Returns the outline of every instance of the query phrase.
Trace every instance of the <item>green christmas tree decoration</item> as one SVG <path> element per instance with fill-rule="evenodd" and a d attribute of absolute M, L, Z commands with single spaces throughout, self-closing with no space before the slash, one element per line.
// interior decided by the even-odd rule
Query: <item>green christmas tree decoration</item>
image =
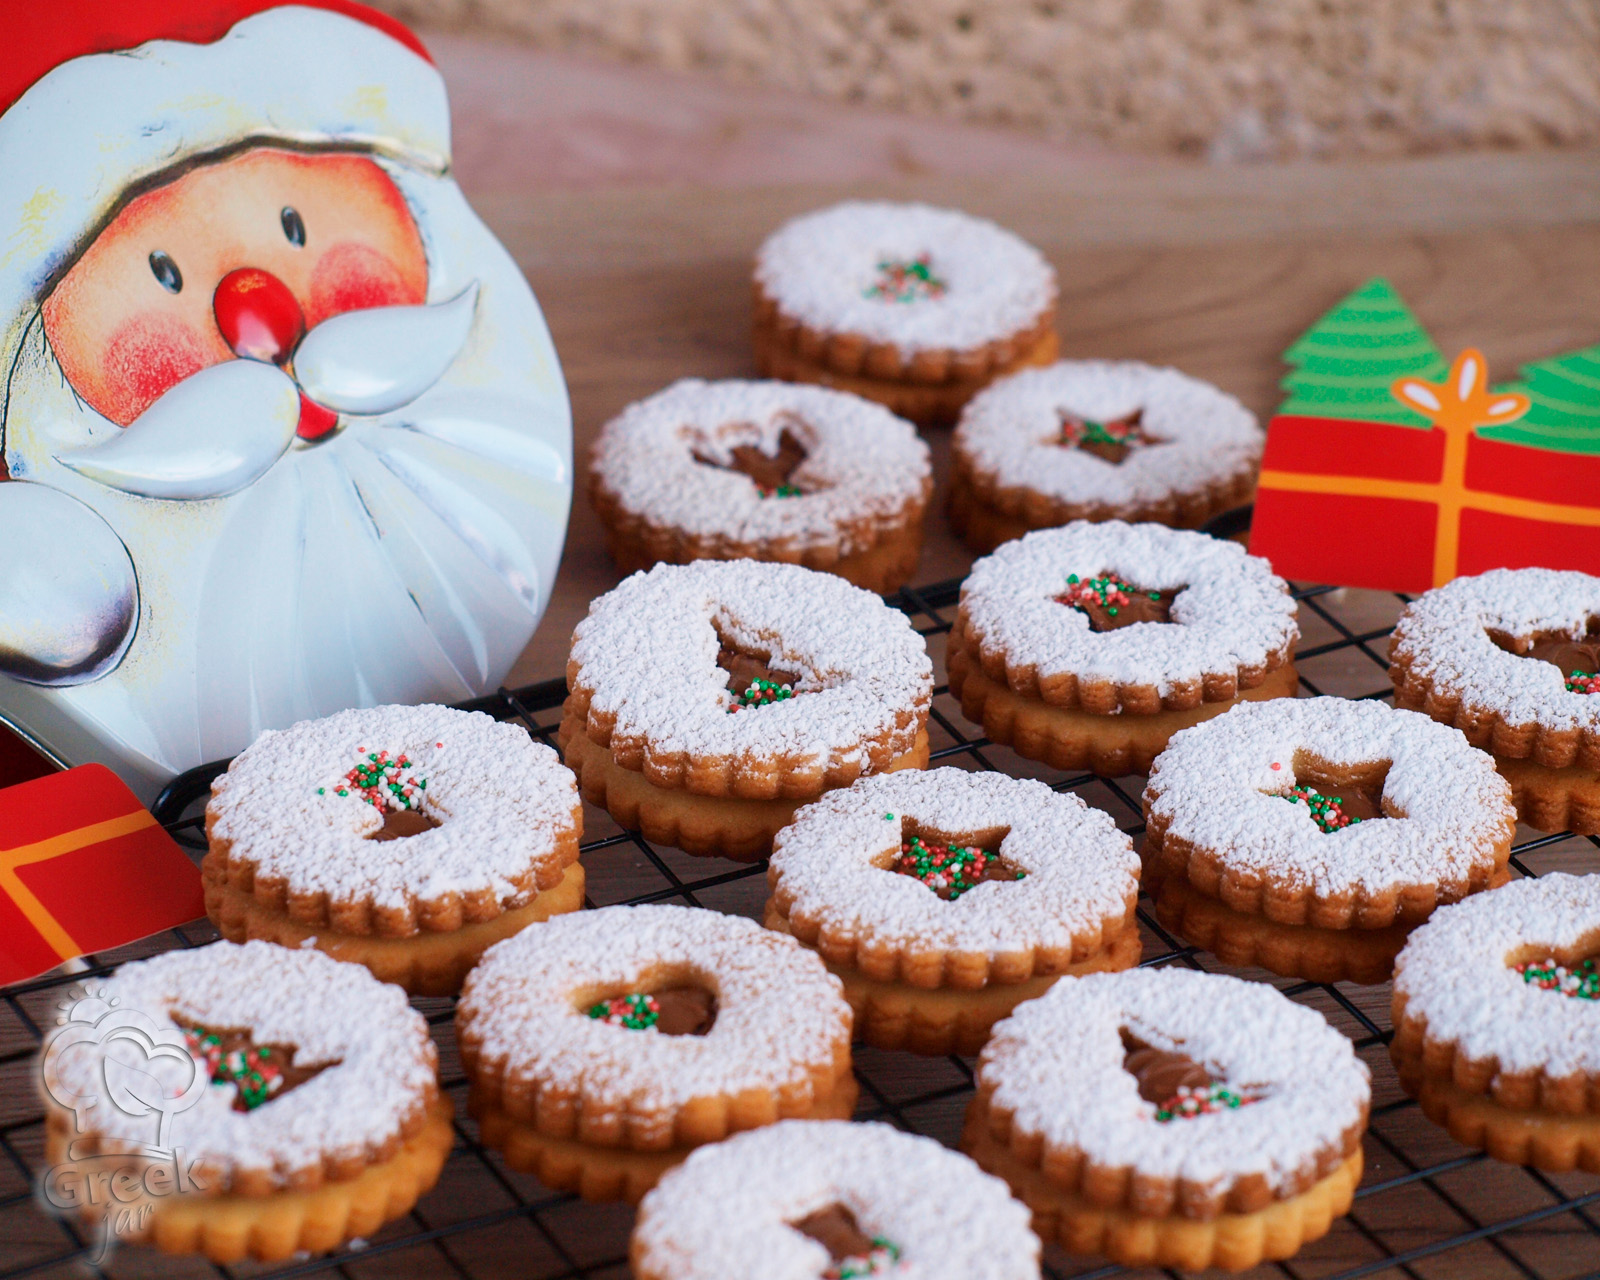
<path fill-rule="evenodd" d="M 1413 376 L 1438 383 L 1447 375 L 1449 366 L 1425 330 L 1387 280 L 1375 277 L 1342 300 L 1285 352 L 1284 360 L 1293 368 L 1280 385 L 1289 394 L 1278 414 L 1382 422 L 1425 429 L 1431 424 L 1389 394 L 1395 378 Z"/>
<path fill-rule="evenodd" d="M 1506 425 L 1480 429 L 1479 434 L 1484 438 L 1575 454 L 1600 455 L 1600 345 L 1526 365 L 1521 370 L 1523 381 L 1496 389 L 1521 392 L 1531 399 L 1531 408 L 1523 418 Z"/>

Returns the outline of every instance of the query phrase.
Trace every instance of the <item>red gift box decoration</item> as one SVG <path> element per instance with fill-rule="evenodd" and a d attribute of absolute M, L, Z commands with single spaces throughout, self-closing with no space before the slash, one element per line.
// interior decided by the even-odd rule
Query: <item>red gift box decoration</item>
<path fill-rule="evenodd" d="M 1374 280 L 1345 300 L 1288 351 L 1290 397 L 1270 424 L 1249 544 L 1287 578 L 1413 593 L 1495 567 L 1600 568 L 1600 347 L 1528 366 L 1520 383 L 1491 389 L 1482 355 L 1468 349 L 1446 370 L 1442 357 L 1386 281 Z"/>
<path fill-rule="evenodd" d="M 0 790 L 0 985 L 23 981 L 78 955 L 110 949 L 205 915 L 199 870 L 121 780 L 103 765 L 87 765 Z"/>

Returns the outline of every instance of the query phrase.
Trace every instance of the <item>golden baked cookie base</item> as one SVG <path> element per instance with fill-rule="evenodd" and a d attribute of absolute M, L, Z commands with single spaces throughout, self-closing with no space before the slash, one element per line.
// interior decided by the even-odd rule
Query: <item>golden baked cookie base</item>
<path fill-rule="evenodd" d="M 1335 928 L 1277 923 L 1263 916 L 1238 912 L 1217 899 L 1196 891 L 1180 877 L 1169 877 L 1150 888 L 1158 920 L 1167 931 L 1233 965 L 1260 967 L 1280 975 L 1324 983 L 1347 981 L 1363 984 L 1379 984 L 1390 980 L 1395 960 L 1415 925 L 1396 924 L 1376 929 Z"/>
<path fill-rule="evenodd" d="M 815 384 L 849 392 L 881 404 L 900 417 L 924 427 L 953 424 L 969 400 L 996 379 L 1019 369 L 1052 364 L 1059 356 L 1059 340 L 1053 327 L 1038 328 L 1005 344 L 993 344 L 993 354 L 967 363 L 980 372 L 969 372 L 960 361 L 947 361 L 945 378 L 920 378 L 917 373 L 935 371 L 934 363 L 902 365 L 896 352 L 892 364 L 901 370 L 893 373 L 888 359 L 877 361 L 877 367 L 861 361 L 851 369 L 847 360 L 831 360 L 828 355 L 841 343 L 860 342 L 849 335 L 835 335 L 818 355 L 811 355 L 784 340 L 779 330 L 758 320 L 753 335 L 756 363 L 763 376 L 799 383 Z"/>
<path fill-rule="evenodd" d="M 991 1137 L 971 1110 L 960 1146 L 981 1168 L 1004 1179 L 1033 1213 L 1033 1229 L 1045 1242 L 1058 1242 L 1072 1254 L 1099 1254 L 1125 1266 L 1157 1266 L 1196 1270 L 1212 1267 L 1236 1271 L 1293 1256 L 1301 1247 L 1327 1233 L 1334 1219 L 1348 1212 L 1364 1166 L 1359 1147 L 1332 1172 L 1298 1194 L 1250 1212 L 1226 1212 L 1205 1220 L 1179 1216 L 1147 1217 L 1125 1208 L 1102 1208 L 1052 1182 L 1040 1169 L 1028 1165 Z"/>
<path fill-rule="evenodd" d="M 423 932 L 400 938 L 345 934 L 329 928 L 308 927 L 289 918 L 285 913 L 219 879 L 208 860 L 202 869 L 207 914 L 225 939 L 239 943 L 256 938 L 289 947 L 311 945 L 338 960 L 362 964 L 380 980 L 401 985 L 410 995 L 445 996 L 457 994 L 465 977 L 488 947 L 530 925 L 583 907 L 585 880 L 584 868 L 575 861 L 565 868 L 560 880 L 524 906 L 507 910 L 487 921 L 444 932 Z"/>
<path fill-rule="evenodd" d="M 1119 505 L 1065 503 L 1033 490 L 999 490 L 973 481 L 961 457 L 954 456 L 946 511 L 952 528 L 975 553 L 985 556 L 1004 543 L 1039 529 L 1058 527 L 1077 520 L 1151 522 L 1182 529 L 1198 529 L 1216 516 L 1252 501 L 1256 486 L 1255 467 L 1198 493 L 1175 493 L 1162 502 Z"/>
<path fill-rule="evenodd" d="M 635 1205 L 655 1184 L 665 1172 L 686 1158 L 696 1147 L 681 1146 L 662 1151 L 646 1151 L 590 1144 L 543 1135 L 533 1125 L 514 1119 L 494 1104 L 485 1103 L 475 1090 L 469 1097 L 469 1112 L 478 1122 L 483 1143 L 500 1151 L 510 1168 L 532 1174 L 553 1190 L 575 1192 L 588 1201 L 624 1200 Z M 860 1089 L 853 1075 L 847 1070 L 838 1077 L 831 1092 L 816 1099 L 810 1109 L 802 1115 L 782 1118 L 829 1120 L 849 1120 L 853 1114 Z"/>
<path fill-rule="evenodd" d="M 253 859 L 233 856 L 234 841 L 216 836 L 217 814 L 209 805 L 205 816 L 208 851 L 201 862 L 204 877 L 229 886 L 312 931 L 330 929 L 344 935 L 371 935 L 384 938 L 403 938 L 422 933 L 450 933 L 468 925 L 492 922 L 503 910 L 500 894 L 488 887 L 465 894 L 450 891 L 432 899 L 411 899 L 399 905 L 377 904 L 355 884 L 347 891 L 357 895 L 337 900 L 324 891 L 294 891 L 284 877 L 260 874 Z M 511 878 L 521 894 L 531 895 L 559 885 L 566 868 L 577 862 L 582 831 L 582 805 L 575 796 L 567 825 L 550 835 L 554 848 L 525 871 Z"/>
<path fill-rule="evenodd" d="M 956 1054 L 973 1057 L 988 1041 L 995 1023 L 1010 1015 L 1017 1005 L 1041 995 L 1062 976 L 1117 971 L 1135 966 L 1143 952 L 1137 926 L 1132 924 L 1090 956 L 1054 973 L 1037 974 L 1017 983 L 996 982 L 973 990 L 946 986 L 928 988 L 872 977 L 859 970 L 824 960 L 829 970 L 840 978 L 853 1013 L 855 1040 L 879 1049 L 902 1050 L 933 1056 Z M 790 934 L 787 920 L 769 899 L 762 923 L 768 928 Z"/>
<path fill-rule="evenodd" d="M 1463 1145 L 1484 1150 L 1493 1158 L 1510 1164 L 1529 1165 L 1550 1172 L 1568 1172 L 1578 1169 L 1600 1174 L 1600 1114 L 1577 1115 L 1507 1108 L 1485 1093 L 1469 1092 L 1451 1081 L 1420 1072 L 1402 1071 L 1401 1081 L 1407 1092 L 1416 1098 L 1425 1116 Z"/>
<path fill-rule="evenodd" d="M 1238 703 L 1294 696 L 1299 680 L 1291 660 L 1268 672 L 1261 683 L 1229 700 L 1203 703 L 1193 708 L 1144 714 L 1101 715 L 1073 707 L 1059 707 L 1017 693 L 1008 686 L 989 677 L 970 652 L 952 643 L 947 655 L 947 671 L 951 694 L 960 700 L 963 717 L 980 726 L 991 741 L 1011 747 L 1020 755 L 1063 770 L 1087 769 L 1106 778 L 1147 771 L 1175 733 L 1225 712 Z"/>
<path fill-rule="evenodd" d="M 1457 693 L 1413 672 L 1412 658 L 1406 649 L 1416 643 L 1402 633 L 1407 619 L 1402 618 L 1391 646 L 1389 675 L 1395 689 L 1395 705 L 1427 714 L 1434 719 L 1460 729 L 1472 745 L 1493 755 L 1499 760 L 1529 760 L 1555 772 L 1576 765 L 1591 771 L 1600 771 L 1600 735 L 1575 729 L 1556 730 L 1533 723 L 1512 726 L 1497 711 L 1467 701 Z"/>
<path fill-rule="evenodd" d="M 1600 772 L 1576 763 L 1559 769 L 1545 766 L 1532 759 L 1515 759 L 1495 755 L 1496 768 L 1511 786 L 1519 819 L 1533 828 L 1548 832 L 1570 831 L 1585 835 L 1600 834 Z"/>
<path fill-rule="evenodd" d="M 386 1160 L 368 1165 L 352 1179 L 326 1182 L 312 1190 L 279 1189 L 263 1195 L 187 1195 L 152 1199 L 148 1224 L 127 1240 L 149 1244 L 168 1254 L 202 1254 L 215 1263 L 228 1264 L 251 1258 L 266 1262 L 282 1261 L 300 1253 L 324 1253 L 352 1239 L 371 1236 L 381 1225 L 407 1213 L 436 1183 L 454 1143 L 453 1110 L 447 1098 L 436 1095 L 423 1125 Z M 66 1135 L 52 1129 L 48 1139 L 52 1164 L 64 1158 Z"/>
<path fill-rule="evenodd" d="M 648 841 L 676 847 L 697 856 L 719 856 L 738 861 L 757 861 L 769 855 L 774 835 L 793 820 L 796 809 L 816 799 L 816 795 L 793 799 L 744 799 L 727 796 L 706 796 L 682 789 L 657 787 L 641 773 L 616 764 L 609 749 L 592 741 L 578 717 L 566 716 L 557 736 L 565 763 L 576 774 L 584 800 L 605 809 L 621 827 L 640 831 Z M 928 767 L 930 746 L 926 728 L 918 730 L 912 750 L 892 760 L 885 772 Z"/>
<path fill-rule="evenodd" d="M 1495 1102 L 1505 1110 L 1571 1116 L 1600 1115 L 1600 1075 L 1579 1071 L 1554 1077 L 1542 1068 L 1514 1072 L 1502 1071 L 1499 1059 L 1493 1056 L 1475 1058 L 1462 1052 L 1454 1041 L 1429 1037 L 1425 1019 L 1409 1015 L 1406 994 L 1397 991 L 1393 998 L 1390 1055 L 1403 1085 L 1409 1087 L 1424 1076 L 1441 1081 L 1449 1081 L 1466 1094 L 1492 1095 Z M 1551 958 L 1570 967 L 1591 953 L 1592 936 L 1567 949 L 1530 943 L 1504 957 L 1508 966 Z"/>
<path fill-rule="evenodd" d="M 832 573 L 864 589 L 885 595 L 897 590 L 914 576 L 922 553 L 924 504 L 908 509 L 904 523 L 881 533 L 871 545 L 847 555 L 841 555 L 838 544 L 780 549 L 753 544 L 706 547 L 675 545 L 682 539 L 653 537 L 648 530 L 639 536 L 613 526 L 602 509 L 601 516 L 606 525 L 606 543 L 608 552 L 624 575 L 647 569 L 658 563 L 686 564 L 698 559 L 748 559 L 799 564 L 815 570 Z"/>

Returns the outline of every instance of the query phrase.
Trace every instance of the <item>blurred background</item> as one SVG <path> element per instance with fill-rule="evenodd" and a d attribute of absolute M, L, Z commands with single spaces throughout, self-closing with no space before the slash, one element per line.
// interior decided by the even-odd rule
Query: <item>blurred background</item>
<path fill-rule="evenodd" d="M 1600 139 L 1600 0 L 377 0 L 424 32 L 446 72 L 465 134 L 458 141 L 464 178 L 514 157 L 558 185 L 853 179 L 930 171 L 991 172 L 1091 159 L 1181 157 L 1217 163 L 1579 146 Z M 515 119 L 534 147 L 520 156 L 503 134 Z M 558 141 L 532 125 L 553 118 L 566 127 Z M 918 127 L 937 120 L 970 126 L 955 133 Z M 499 115 L 500 152 L 483 136 Z"/>

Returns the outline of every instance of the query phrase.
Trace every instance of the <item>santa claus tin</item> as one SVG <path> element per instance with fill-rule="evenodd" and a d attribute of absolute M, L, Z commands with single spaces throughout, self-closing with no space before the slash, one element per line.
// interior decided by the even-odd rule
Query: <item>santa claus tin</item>
<path fill-rule="evenodd" d="M 71 0 L 24 9 L 0 71 L 0 547 L 0 718 L 62 763 L 107 762 L 147 796 L 179 770 L 242 750 L 260 731 L 353 706 L 469 698 L 497 687 L 537 626 L 560 555 L 571 493 L 571 418 L 559 365 L 538 305 L 517 267 L 468 206 L 452 177 L 446 88 L 417 39 L 391 19 L 343 0 L 297 5 L 168 0 L 126 6 Z"/>

